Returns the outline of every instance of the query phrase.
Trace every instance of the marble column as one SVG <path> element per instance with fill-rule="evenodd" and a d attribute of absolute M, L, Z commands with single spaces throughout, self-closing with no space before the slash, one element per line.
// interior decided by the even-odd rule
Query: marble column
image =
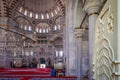
<path fill-rule="evenodd" d="M 115 26 L 113 26 L 117 28 L 117 57 L 115 57 L 116 59 L 115 63 L 117 64 L 115 64 L 116 68 L 119 68 L 117 69 L 116 69 L 115 74 L 117 75 L 116 78 L 116 79 L 120 80 L 120 0 L 118 0 L 114 2 L 117 2 L 116 6 L 117 5 L 116 11 L 117 9 L 117 14 L 118 15 L 113 15 L 116 16 L 115 18 L 114 16 L 114 21 L 116 17 L 117 17 L 117 27 Z M 115 12 L 113 13 L 115 14 Z M 114 24 L 116 24 L 115 22 Z M 114 30 L 114 32 L 115 32 L 115 31 Z"/>
<path fill-rule="evenodd" d="M 88 22 L 89 26 L 88 24 L 89 30 L 89 80 L 93 80 L 93 57 L 94 53 L 93 55 L 94 45 L 94 41 L 95 31 L 96 21 L 98 17 L 99 13 L 99 12 L 101 8 L 102 3 L 101 0 L 90 0 L 92 1 L 87 1 L 85 6 L 84 7 L 85 10 L 88 14 Z"/>
<path fill-rule="evenodd" d="M 74 11 L 75 13 L 74 9 L 75 11 L 74 7 L 75 9 L 75 2 L 78 0 L 66 0 L 66 26 L 64 30 L 65 34 L 65 42 L 64 49 L 65 47 L 64 51 L 66 59 L 66 75 L 69 76 L 76 76 L 77 72 L 76 56 L 76 52 L 75 49 L 76 51 L 75 46 L 76 46 L 75 43 L 75 34 L 74 33 L 75 25 L 74 20 L 75 22 L 74 18 L 75 19 L 74 13 L 75 15 Z"/>
<path fill-rule="evenodd" d="M 82 39 L 83 33 L 83 29 L 75 29 L 76 41 L 76 60 L 77 64 L 76 62 L 77 66 L 77 76 L 78 80 L 82 80 Z"/>

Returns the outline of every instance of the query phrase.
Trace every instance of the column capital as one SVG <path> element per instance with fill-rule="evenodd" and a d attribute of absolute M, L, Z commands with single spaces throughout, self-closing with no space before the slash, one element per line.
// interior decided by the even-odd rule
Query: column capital
<path fill-rule="evenodd" d="M 81 38 L 83 35 L 83 29 L 79 28 L 75 28 L 74 32 L 76 37 L 77 38 Z"/>
<path fill-rule="evenodd" d="M 105 0 L 87 0 L 85 4 L 84 9 L 88 14 L 88 15 L 99 14 L 100 8 L 101 8 L 104 1 Z"/>

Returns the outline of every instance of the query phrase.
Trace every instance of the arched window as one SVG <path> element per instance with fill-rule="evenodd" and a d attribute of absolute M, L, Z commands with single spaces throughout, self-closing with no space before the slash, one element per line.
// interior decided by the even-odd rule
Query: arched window
<path fill-rule="evenodd" d="M 56 52 L 56 57 L 60 56 L 59 55 L 59 52 L 58 51 L 54 51 Z"/>
<path fill-rule="evenodd" d="M 25 24 L 24 29 L 27 30 L 27 25 L 26 26 Z"/>
<path fill-rule="evenodd" d="M 41 15 L 41 19 L 44 19 L 44 15 L 42 13 Z"/>
<path fill-rule="evenodd" d="M 22 12 L 23 9 L 24 8 L 20 7 L 19 12 Z"/>
<path fill-rule="evenodd" d="M 47 12 L 47 19 L 49 19 L 49 14 Z"/>
<path fill-rule="evenodd" d="M 59 51 L 59 56 L 62 57 L 63 57 L 63 51 Z"/>
<path fill-rule="evenodd" d="M 55 8 L 55 13 L 57 16 L 57 10 Z"/>
<path fill-rule="evenodd" d="M 31 17 L 33 17 L 33 13 L 31 11 L 29 17 L 33 18 Z"/>
<path fill-rule="evenodd" d="M 46 32 L 44 28 L 43 31 L 44 34 Z"/>
<path fill-rule="evenodd" d="M 27 15 L 27 10 L 25 10 L 24 15 Z"/>
<path fill-rule="evenodd" d="M 51 12 L 51 16 L 54 17 L 53 12 Z"/>
<path fill-rule="evenodd" d="M 36 13 L 35 18 L 38 19 L 38 14 L 37 15 Z"/>
<path fill-rule="evenodd" d="M 59 24 L 58 23 L 58 28 L 60 31 L 61 28 Z"/>
<path fill-rule="evenodd" d="M 39 32 L 40 33 L 42 33 L 42 29 L 40 27 Z"/>
<path fill-rule="evenodd" d="M 48 34 L 49 31 L 47 27 L 46 31 Z"/>
<path fill-rule="evenodd" d="M 46 62 L 44 58 L 40 58 L 40 68 L 45 68 L 46 66 Z"/>
<path fill-rule="evenodd" d="M 54 25 L 54 29 L 56 32 L 57 28 L 57 27 L 58 26 Z"/>
<path fill-rule="evenodd" d="M 28 30 L 31 31 L 32 31 L 32 27 L 29 25 Z"/>
<path fill-rule="evenodd" d="M 39 30 L 40 29 L 36 28 L 36 32 L 39 32 Z"/>

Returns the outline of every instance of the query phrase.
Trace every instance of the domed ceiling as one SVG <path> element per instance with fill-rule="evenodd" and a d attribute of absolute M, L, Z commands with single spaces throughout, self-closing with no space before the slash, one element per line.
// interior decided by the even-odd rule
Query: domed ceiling
<path fill-rule="evenodd" d="M 65 4 L 65 0 L 28 0 L 30 1 L 26 0 L 23 0 L 20 5 L 19 5 L 17 9 L 20 14 L 21 12 L 20 16 L 25 17 L 27 18 L 20 18 L 16 20 L 19 24 L 19 27 L 24 30 L 34 32 L 41 34 L 46 33 L 50 33 L 54 32 L 52 33 L 62 32 L 63 26 L 64 28 L 65 19 L 64 15 L 65 11 L 64 13 Z"/>
<path fill-rule="evenodd" d="M 39 13 L 48 11 L 53 9 L 56 8 L 57 5 L 55 0 L 28 0 L 30 1 L 26 0 L 25 0 L 23 4 L 22 2 L 22 6 L 23 6 L 29 10 L 30 10 L 34 12 L 38 12 Z M 43 5 L 44 4 L 46 5 Z"/>
<path fill-rule="evenodd" d="M 61 0 L 31 0 L 27 1 L 29 0 L 24 0 L 21 4 L 19 8 L 19 12 L 21 12 L 23 14 L 36 19 L 48 19 L 53 17 L 57 15 L 59 12 L 64 13 L 63 10 L 64 6 L 63 8 L 64 4 L 65 3 Z"/>

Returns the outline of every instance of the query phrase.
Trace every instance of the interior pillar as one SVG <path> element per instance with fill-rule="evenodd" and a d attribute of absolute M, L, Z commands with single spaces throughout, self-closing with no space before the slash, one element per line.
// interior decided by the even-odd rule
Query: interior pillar
<path fill-rule="evenodd" d="M 85 10 L 88 14 L 89 18 L 88 16 L 88 20 L 89 34 L 89 80 L 93 80 L 93 55 L 94 45 L 94 41 L 95 31 L 96 21 L 98 17 L 101 6 L 101 2 L 98 0 L 94 1 L 94 0 L 90 1 L 88 1 L 84 8 L 85 8 Z"/>
<path fill-rule="evenodd" d="M 77 76 L 78 80 L 82 80 L 82 39 L 83 33 L 83 29 L 75 29 L 76 41 L 76 60 L 77 64 L 76 62 L 77 66 Z"/>

